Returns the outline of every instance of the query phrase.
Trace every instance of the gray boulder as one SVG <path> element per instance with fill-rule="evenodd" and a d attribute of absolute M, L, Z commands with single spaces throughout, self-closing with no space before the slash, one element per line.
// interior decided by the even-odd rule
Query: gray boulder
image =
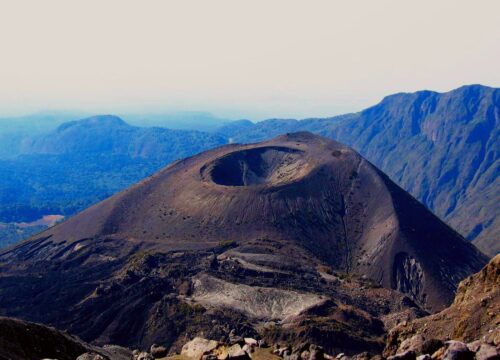
<path fill-rule="evenodd" d="M 488 344 L 482 344 L 479 349 L 475 355 L 476 360 L 500 360 L 500 355 L 496 347 L 493 346 Z"/>
<path fill-rule="evenodd" d="M 357 354 L 350 358 L 353 360 L 370 360 L 370 354 L 367 352 L 364 352 Z"/>
<path fill-rule="evenodd" d="M 395 354 L 397 355 L 390 356 L 386 359 L 389 360 L 416 360 L 416 355 L 414 351 L 410 350 L 400 353 Z"/>
<path fill-rule="evenodd" d="M 244 341 L 246 345 L 253 346 L 258 346 L 258 341 L 256 339 L 250 338 L 244 338 Z"/>
<path fill-rule="evenodd" d="M 430 360 L 432 359 L 431 355 L 427 354 L 423 354 L 425 355 L 421 355 L 416 358 L 416 360 Z"/>
<path fill-rule="evenodd" d="M 200 360 L 204 354 L 208 353 L 217 348 L 218 342 L 214 340 L 209 340 L 199 337 L 195 337 L 194 339 L 187 343 L 182 347 L 181 354 L 195 360 Z"/>
<path fill-rule="evenodd" d="M 447 347 L 442 360 L 474 360 L 474 353 L 471 351 L 469 349 L 465 343 L 458 341 L 448 341 L 446 343 Z"/>
<path fill-rule="evenodd" d="M 88 352 L 78 356 L 76 360 L 105 360 L 105 358 L 99 354 L 90 352 Z"/>
<path fill-rule="evenodd" d="M 247 352 L 251 357 L 251 354 L 255 352 L 256 345 L 255 345 L 246 344 L 242 347 L 243 351 Z"/>
<path fill-rule="evenodd" d="M 418 334 L 406 339 L 400 344 L 396 353 L 403 353 L 410 350 L 416 353 L 416 354 L 420 354 L 424 343 L 426 339 L 420 334 Z"/>
<path fill-rule="evenodd" d="M 228 359 L 239 360 L 250 360 L 250 357 L 248 353 L 244 351 L 240 345 L 238 344 L 233 344 L 228 350 Z"/>
<path fill-rule="evenodd" d="M 140 352 L 134 360 L 154 360 L 154 358 L 150 353 L 146 352 Z"/>
<path fill-rule="evenodd" d="M 166 357 L 168 352 L 166 348 L 164 346 L 156 345 L 158 344 L 153 344 L 150 349 L 150 352 L 151 354 L 155 359 L 158 358 Z"/>
<path fill-rule="evenodd" d="M 469 350 L 475 353 L 475 352 L 479 351 L 479 349 L 483 343 L 481 340 L 477 340 L 470 343 L 467 343 L 467 346 Z"/>

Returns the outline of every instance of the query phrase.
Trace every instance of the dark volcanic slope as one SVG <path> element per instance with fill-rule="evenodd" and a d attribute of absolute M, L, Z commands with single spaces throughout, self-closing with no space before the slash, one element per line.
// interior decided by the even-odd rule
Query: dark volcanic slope
<path fill-rule="evenodd" d="M 226 306 L 248 318 L 289 320 L 327 297 L 374 312 L 363 316 L 385 316 L 399 308 L 398 295 L 384 295 L 389 303 L 382 311 L 379 303 L 365 294 L 352 295 L 356 287 L 350 287 L 326 270 L 371 278 L 385 287 L 399 290 L 420 304 L 432 310 L 440 309 L 450 302 L 458 282 L 484 265 L 487 258 L 351 149 L 330 140 L 307 133 L 287 134 L 262 144 L 226 146 L 177 162 L 150 178 L 94 206 L 34 238 L 0 253 L 0 311 L 5 314 L 50 322 L 70 329 L 87 340 L 143 343 L 145 338 L 154 339 L 161 330 L 171 344 L 176 339 L 171 330 L 194 316 L 202 324 L 192 303 L 208 308 Z M 188 308 L 178 302 L 189 301 Z"/>
<path fill-rule="evenodd" d="M 86 352 L 103 355 L 106 359 L 117 360 L 123 360 L 131 357 L 115 355 L 103 349 L 92 346 L 71 335 L 43 325 L 10 318 L 0 317 L 0 360 L 36 360 L 50 358 L 54 358 L 62 360 L 73 360 Z M 125 353 L 127 349 L 123 349 Z"/>
<path fill-rule="evenodd" d="M 220 131 L 237 142 L 248 142 L 261 141 L 285 132 L 300 131 L 310 131 L 350 145 L 388 175 L 403 188 L 488 254 L 494 255 L 500 251 L 500 217 L 497 204 L 500 192 L 500 89 L 476 85 L 462 87 L 446 93 L 427 91 L 395 94 L 385 98 L 378 104 L 358 113 L 326 119 L 288 120 L 277 119 L 264 121 L 254 124 L 250 122 L 234 122 Z"/>

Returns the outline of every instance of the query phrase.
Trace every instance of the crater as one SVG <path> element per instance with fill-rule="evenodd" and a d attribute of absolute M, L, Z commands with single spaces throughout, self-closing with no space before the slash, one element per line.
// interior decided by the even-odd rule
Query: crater
<path fill-rule="evenodd" d="M 307 174 L 308 165 L 304 157 L 304 152 L 300 150 L 286 147 L 269 146 L 243 150 L 230 153 L 214 161 L 206 166 L 202 171 L 203 176 L 220 185 L 229 186 L 251 186 L 267 184 L 270 185 L 280 185 L 292 182 Z"/>

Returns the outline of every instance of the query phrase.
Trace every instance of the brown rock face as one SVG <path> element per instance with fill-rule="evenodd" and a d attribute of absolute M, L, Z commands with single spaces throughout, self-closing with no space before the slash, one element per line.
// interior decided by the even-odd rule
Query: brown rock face
<path fill-rule="evenodd" d="M 336 334 L 350 325 L 345 306 L 352 306 L 352 318 L 396 319 L 399 313 L 415 307 L 413 301 L 430 310 L 439 310 L 450 303 L 459 280 L 482 268 L 487 258 L 351 149 L 333 141 L 307 133 L 294 133 L 258 144 L 225 146 L 175 163 L 149 178 L 27 241 L 0 253 L 0 313 L 54 323 L 87 339 L 122 344 L 174 344 L 182 331 L 195 332 L 203 328 L 219 338 L 229 330 L 213 325 L 223 318 L 249 331 L 259 321 L 277 320 L 302 327 L 301 313 L 330 299 L 343 311 L 325 310 L 319 317 L 338 317 L 339 326 L 331 331 Z M 358 339 L 371 331 L 363 321 L 352 329 L 348 338 Z M 368 324 L 377 330 L 369 348 L 380 346 L 384 329 Z M 360 314 L 358 307 L 369 312 Z M 381 284 L 386 289 L 373 289 Z"/>
<path fill-rule="evenodd" d="M 445 340 L 452 339 L 466 342 L 470 342 L 483 337 L 488 338 L 494 343 L 494 338 L 499 336 L 500 332 L 498 328 L 500 324 L 500 255 L 496 255 L 480 272 L 467 278 L 460 283 L 455 299 L 450 307 L 440 312 L 394 328 L 390 333 L 388 345 L 386 353 L 394 352 L 399 343 L 403 343 L 418 333 L 421 338 Z"/>

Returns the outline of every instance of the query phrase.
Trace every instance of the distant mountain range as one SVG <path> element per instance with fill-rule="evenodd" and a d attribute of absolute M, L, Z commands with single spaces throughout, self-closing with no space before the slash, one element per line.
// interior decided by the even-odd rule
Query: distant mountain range
<path fill-rule="evenodd" d="M 88 117 L 90 115 L 83 112 L 69 111 L 46 111 L 27 115 L 12 116 L 0 117 L 0 159 L 13 158 L 21 153 L 21 148 L 25 141 L 29 141 L 34 138 L 40 135 L 49 133 L 55 130 L 60 125 L 64 123 Z M 231 121 L 231 120 L 219 118 L 209 113 L 192 111 L 162 112 L 157 111 L 153 113 L 120 113 L 120 117 L 126 121 L 130 125 L 141 127 L 159 127 L 180 130 L 189 130 L 212 131 Z"/>
<path fill-rule="evenodd" d="M 273 119 L 254 124 L 247 121 L 234 122 L 219 131 L 235 142 L 250 142 L 263 140 L 281 133 L 306 130 L 337 140 L 351 146 L 389 175 L 392 179 L 484 251 L 492 255 L 500 251 L 500 212 L 497 204 L 500 199 L 500 89 L 476 85 L 462 87 L 446 93 L 427 91 L 397 94 L 386 97 L 378 104 L 361 112 L 325 119 L 287 120 Z"/>
<path fill-rule="evenodd" d="M 116 116 L 97 116 L 78 121 L 64 123 L 55 130 L 46 134 L 24 139 L 16 150 L 22 154 L 6 159 L 0 159 L 0 246 L 11 244 L 40 230 L 40 226 L 17 226 L 23 222 L 31 223 L 47 215 L 57 215 L 70 216 L 155 172 L 171 162 L 226 143 L 226 139 L 222 136 L 190 130 L 173 130 L 153 127 L 147 128 L 131 126 Z"/>
<path fill-rule="evenodd" d="M 57 130 L 23 140 L 18 146 L 21 155 L 8 160 L 0 160 L 0 221 L 32 221 L 46 214 L 70 215 L 150 174 L 177 159 L 230 142 L 257 142 L 283 133 L 307 130 L 336 140 L 351 146 L 386 173 L 397 183 L 490 256 L 500 251 L 500 219 L 497 202 L 500 197 L 499 123 L 500 113 L 500 89 L 473 84 L 445 93 L 426 91 L 396 94 L 386 97 L 379 104 L 358 113 L 320 119 L 272 119 L 256 123 L 245 120 L 231 122 L 210 132 L 156 128 L 144 128 L 131 126 L 115 116 L 98 116 L 61 125 Z"/>
<path fill-rule="evenodd" d="M 65 123 L 59 126 L 55 131 L 24 141 L 21 147 L 21 154 L 46 154 L 55 155 L 102 154 L 127 156 L 131 158 L 154 159 L 160 159 L 166 164 L 176 159 L 185 157 L 215 146 L 223 145 L 228 141 L 221 135 L 191 130 L 174 130 L 157 127 L 138 127 L 130 125 L 117 116 L 103 115 Z"/>

